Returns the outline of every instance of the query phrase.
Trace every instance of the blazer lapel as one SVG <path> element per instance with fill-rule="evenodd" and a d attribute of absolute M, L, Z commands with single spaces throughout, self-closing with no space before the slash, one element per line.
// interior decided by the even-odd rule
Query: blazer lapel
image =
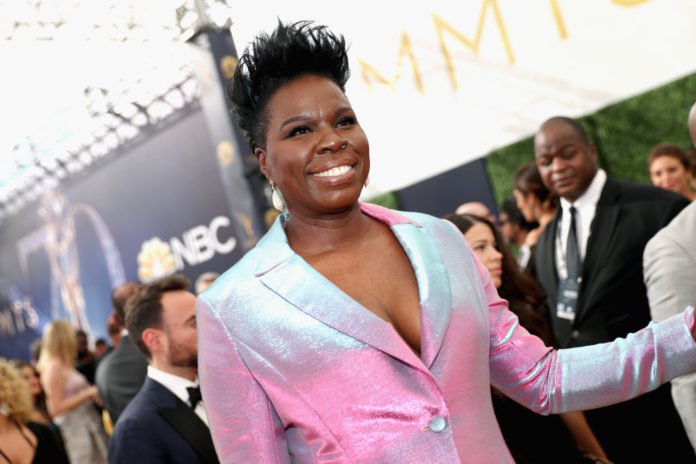
<path fill-rule="evenodd" d="M 414 270 L 417 280 L 420 299 L 421 341 L 421 358 L 426 367 L 431 367 L 443 344 L 451 316 L 452 302 L 450 284 L 445 264 L 433 238 L 426 234 L 421 227 L 410 224 L 393 225 L 392 230 L 404 249 Z"/>
<path fill-rule="evenodd" d="M 417 357 L 401 338 L 392 326 L 355 301 L 318 272 L 299 256 L 294 253 L 287 261 L 259 277 L 263 284 L 300 310 L 323 323 L 347 335 L 370 345 L 417 368 L 420 363 Z"/>
<path fill-rule="evenodd" d="M 560 207 L 551 222 L 547 226 L 540 236 L 536 247 L 540 250 L 545 250 L 541 253 L 535 251 L 535 257 L 539 257 L 539 261 L 535 266 L 536 277 L 547 291 L 549 299 L 554 302 L 553 308 L 549 308 L 555 315 L 555 304 L 557 299 L 558 277 L 555 258 L 556 250 L 556 239 L 560 217 Z"/>
<path fill-rule="evenodd" d="M 169 395 L 172 397 L 166 401 L 158 401 L 159 407 L 157 411 L 181 436 L 188 443 L 194 448 L 201 458 L 202 462 L 207 463 L 219 463 L 208 427 L 191 408 L 162 385 L 148 378 L 148 382 L 153 382 L 162 390 L 156 394 L 161 400 L 164 395 Z"/>
<path fill-rule="evenodd" d="M 618 193 L 612 180 L 608 178 L 598 201 L 594 218 L 592 224 L 582 271 L 582 281 L 577 311 L 576 322 L 581 319 L 584 311 L 589 305 L 594 294 L 593 288 L 597 282 L 597 276 L 601 274 L 598 267 L 603 260 L 606 250 L 614 235 L 620 211 L 616 201 L 616 197 Z"/>
<path fill-rule="evenodd" d="M 443 342 L 449 321 L 451 309 L 451 300 L 445 266 L 437 249 L 428 237 L 423 234 L 421 226 L 388 210 L 370 206 L 362 211 L 388 224 L 403 247 L 414 269 L 418 283 L 421 308 L 421 360 L 407 345 L 392 326 L 358 303 L 315 270 L 290 248 L 281 224 L 278 220 L 258 245 L 262 248 L 256 274 L 263 284 L 300 310 L 327 325 L 347 335 L 370 345 L 418 369 L 431 365 Z"/>

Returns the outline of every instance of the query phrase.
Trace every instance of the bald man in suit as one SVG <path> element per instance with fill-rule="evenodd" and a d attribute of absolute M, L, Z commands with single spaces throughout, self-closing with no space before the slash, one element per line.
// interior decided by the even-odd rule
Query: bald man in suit
<path fill-rule="evenodd" d="M 535 136 L 535 151 L 536 163 L 545 186 L 560 197 L 562 203 L 554 218 L 545 228 L 538 241 L 530 268 L 546 293 L 555 336 L 561 348 L 582 346 L 611 341 L 645 327 L 651 319 L 642 270 L 642 258 L 645 245 L 655 233 L 670 222 L 689 203 L 683 196 L 651 186 L 626 182 L 611 178 L 598 166 L 596 150 L 579 121 L 559 115 L 546 121 Z M 663 462 L 666 451 L 674 462 L 696 462 L 696 457 L 671 399 L 668 384 L 646 395 L 617 405 L 586 411 L 588 421 L 611 460 L 618 463 L 649 462 Z"/>

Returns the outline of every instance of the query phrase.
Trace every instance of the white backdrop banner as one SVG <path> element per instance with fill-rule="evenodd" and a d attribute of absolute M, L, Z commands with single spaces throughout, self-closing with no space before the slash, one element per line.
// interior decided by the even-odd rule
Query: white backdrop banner
<path fill-rule="evenodd" d="M 239 53 L 259 31 L 271 31 L 278 21 L 314 20 L 347 37 L 352 75 L 346 91 L 370 140 L 372 165 L 368 196 L 403 187 L 457 166 L 534 133 L 541 122 L 554 115 L 582 116 L 606 105 L 640 93 L 696 71 L 696 0 L 487 0 L 393 1 L 353 0 L 349 2 L 306 0 L 266 0 L 258 2 L 235 1 L 232 31 Z"/>

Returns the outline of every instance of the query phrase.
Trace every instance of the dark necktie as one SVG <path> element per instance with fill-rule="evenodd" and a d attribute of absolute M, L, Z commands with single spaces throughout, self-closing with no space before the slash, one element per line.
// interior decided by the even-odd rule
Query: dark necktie
<path fill-rule="evenodd" d="M 571 218 L 566 247 L 566 264 L 568 279 L 577 280 L 581 275 L 581 270 L 582 264 L 577 237 L 575 216 L 576 210 L 572 205 L 569 209 Z"/>
<path fill-rule="evenodd" d="M 197 387 L 187 387 L 187 389 L 189 396 L 189 401 L 192 409 L 195 409 L 198 402 L 202 401 L 200 386 L 195 386 Z"/>

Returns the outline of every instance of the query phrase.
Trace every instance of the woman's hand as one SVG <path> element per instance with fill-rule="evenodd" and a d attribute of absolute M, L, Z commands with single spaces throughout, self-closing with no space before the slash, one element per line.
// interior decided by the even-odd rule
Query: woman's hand
<path fill-rule="evenodd" d="M 95 390 L 95 394 L 94 395 L 93 400 L 99 407 L 103 407 L 103 403 L 102 398 L 101 400 L 97 387 L 95 386 L 97 385 L 93 386 Z"/>
<path fill-rule="evenodd" d="M 92 385 L 85 389 L 85 393 L 87 397 L 96 403 L 96 402 L 100 401 L 98 391 L 96 385 Z"/>
<path fill-rule="evenodd" d="M 583 411 L 576 411 L 559 414 L 561 418 L 572 435 L 577 447 L 580 451 L 584 459 L 594 463 L 605 464 L 611 464 L 606 454 L 586 419 Z"/>

